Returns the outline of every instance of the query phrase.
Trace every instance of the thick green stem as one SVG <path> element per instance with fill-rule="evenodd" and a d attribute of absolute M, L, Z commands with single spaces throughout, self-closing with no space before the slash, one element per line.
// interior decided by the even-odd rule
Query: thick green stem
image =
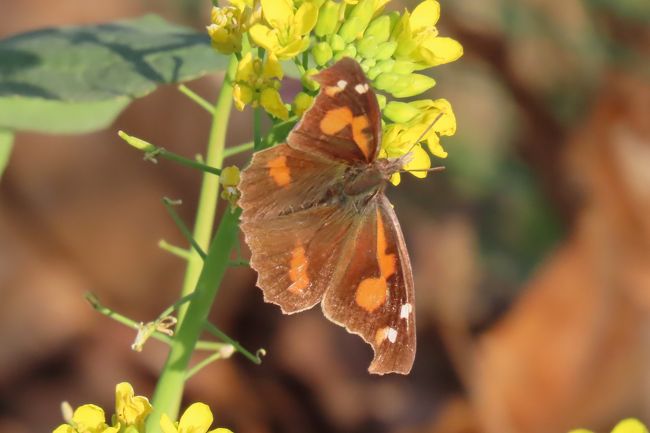
<path fill-rule="evenodd" d="M 157 433 L 161 432 L 159 424 L 162 413 L 166 413 L 172 419 L 176 419 L 180 408 L 188 364 L 215 297 L 224 273 L 228 266 L 230 252 L 237 238 L 239 212 L 225 212 L 213 241 L 210 245 L 219 194 L 219 177 L 209 173 L 204 173 L 197 209 L 193 237 L 201 249 L 209 251 L 204 261 L 193 248 L 187 265 L 181 297 L 195 291 L 195 295 L 188 304 L 179 309 L 177 333 L 171 346 L 167 360 L 157 384 L 152 400 L 154 411 L 147 419 L 147 433 Z M 232 104 L 233 82 L 238 62 L 235 56 L 232 56 L 213 113 L 213 120 L 210 132 L 205 163 L 216 168 L 222 167 L 228 121 Z"/>
<path fill-rule="evenodd" d="M 160 433 L 159 423 L 161 415 L 165 413 L 172 419 L 177 419 L 182 397 L 189 362 L 211 308 L 224 274 L 228 266 L 230 252 L 237 240 L 238 228 L 238 222 L 241 211 L 239 209 L 234 212 L 225 212 L 218 227 L 217 232 L 209 248 L 193 297 L 189 304 L 185 318 L 179 327 L 171 347 L 170 352 L 153 397 L 153 403 L 154 410 L 148 418 L 147 425 L 147 433 Z"/>
<path fill-rule="evenodd" d="M 213 114 L 213 121 L 211 127 L 206 155 L 205 164 L 216 168 L 221 169 L 223 164 L 226 134 L 232 103 L 233 82 L 238 62 L 236 58 L 232 55 Z M 193 233 L 193 238 L 201 249 L 206 250 L 211 239 L 219 194 L 219 177 L 209 173 L 204 173 L 201 188 Z M 194 248 L 193 248 L 187 264 L 181 295 L 181 297 L 193 291 L 196 286 L 199 275 L 203 266 L 203 260 Z M 187 309 L 184 307 L 179 310 L 179 326 L 183 320 Z"/>

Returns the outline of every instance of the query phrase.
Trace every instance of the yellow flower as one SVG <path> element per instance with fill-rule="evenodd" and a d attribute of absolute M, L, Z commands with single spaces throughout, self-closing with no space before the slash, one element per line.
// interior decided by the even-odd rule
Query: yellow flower
<path fill-rule="evenodd" d="M 293 111 L 300 118 L 306 110 L 311 107 L 314 98 L 310 95 L 304 92 L 299 92 L 296 96 L 292 105 Z"/>
<path fill-rule="evenodd" d="M 75 410 L 69 424 L 65 424 L 61 425 L 54 430 L 53 433 L 119 433 L 119 425 L 115 427 L 108 426 L 105 421 L 105 413 L 100 407 L 90 404 L 81 406 Z"/>
<path fill-rule="evenodd" d="M 415 143 L 416 137 L 412 137 L 405 125 L 401 124 L 390 124 L 384 130 L 382 144 L 379 156 L 381 158 L 398 158 L 410 153 L 406 158 L 402 169 L 419 178 L 424 178 L 427 174 L 427 169 L 431 167 L 430 157 L 420 144 Z M 398 185 L 401 180 L 401 174 L 398 172 L 392 175 L 390 180 L 394 185 Z"/>
<path fill-rule="evenodd" d="M 288 111 L 284 104 L 278 91 L 283 74 L 280 63 L 277 58 L 273 53 L 269 53 L 264 63 L 258 58 L 253 58 L 252 53 L 247 53 L 239 63 L 235 79 L 235 83 L 233 91 L 233 96 L 236 108 L 241 111 L 246 105 L 250 105 L 254 107 L 261 105 L 266 111 L 274 116 L 284 120 L 288 119 Z"/>
<path fill-rule="evenodd" d="M 91 404 L 82 405 L 75 410 L 70 418 L 64 415 L 68 423 L 61 425 L 54 430 L 53 433 L 115 433 L 132 431 L 136 429 L 141 432 L 144 432 L 144 423 L 146 418 L 152 409 L 146 397 L 140 396 L 135 396 L 132 386 L 124 381 L 116 386 L 116 412 L 112 420 L 112 427 L 106 423 L 105 413 L 103 409 L 95 405 Z M 64 407 L 70 407 L 66 403 Z M 67 413 L 68 409 L 63 411 Z"/>
<path fill-rule="evenodd" d="M 128 382 L 121 382 L 116 387 L 116 396 L 114 425 L 131 426 L 135 426 L 140 432 L 144 431 L 144 425 L 146 418 L 153 408 L 146 397 L 142 396 L 135 396 L 133 388 Z"/>
<path fill-rule="evenodd" d="M 611 433 L 648 433 L 648 430 L 643 423 L 636 419 L 632 418 L 628 418 L 623 420 L 617 424 L 614 428 Z M 570 432 L 571 433 L 593 433 L 589 430 L 583 429 L 577 429 Z"/>
<path fill-rule="evenodd" d="M 426 142 L 430 153 L 440 158 L 447 158 L 447 153 L 440 144 L 439 135 L 449 136 L 454 134 L 456 129 L 456 120 L 448 100 L 442 99 L 436 100 L 421 100 L 408 103 L 394 102 L 388 103 L 385 112 L 390 119 L 397 119 L 402 122 L 389 124 L 384 129 L 380 157 L 393 158 L 401 157 L 410 152 L 410 156 L 406 158 L 406 162 L 403 168 L 416 177 L 423 178 L 427 175 L 426 169 L 431 168 L 431 162 L 428 154 L 422 147 L 420 143 Z M 399 173 L 395 173 L 391 179 L 392 184 L 398 185 L 401 178 Z"/>
<path fill-rule="evenodd" d="M 221 194 L 221 197 L 229 202 L 233 211 L 240 196 L 240 193 L 237 187 L 240 180 L 240 171 L 238 167 L 234 166 L 229 166 L 222 169 L 219 180 L 224 189 Z"/>
<path fill-rule="evenodd" d="M 406 10 L 396 25 L 393 35 L 398 44 L 395 54 L 396 58 L 407 59 L 415 62 L 420 70 L 457 60 L 463 53 L 463 48 L 458 42 L 450 38 L 438 36 L 438 31 L 435 26 L 440 16 L 440 4 L 434 0 L 424 0 L 410 14 Z"/>
<path fill-rule="evenodd" d="M 304 1 L 295 12 L 292 0 L 261 0 L 262 10 L 265 24 L 258 23 L 251 27 L 249 33 L 255 43 L 275 55 L 280 60 L 292 59 L 309 47 L 310 40 L 309 34 L 316 24 L 318 13 L 318 6 L 312 1 Z"/>
<path fill-rule="evenodd" d="M 162 415 L 160 423 L 163 433 L 207 433 L 213 421 L 213 416 L 209 407 L 203 403 L 195 403 L 188 407 L 181 417 L 179 422 L 175 423 L 165 414 Z M 233 433 L 228 429 L 224 428 L 211 429 L 209 433 Z"/>
<path fill-rule="evenodd" d="M 252 8 L 252 3 L 250 6 L 245 2 L 240 0 L 231 1 L 232 5 L 223 7 L 213 7 L 211 11 L 211 24 L 207 26 L 207 30 L 212 42 L 213 47 L 223 54 L 230 54 L 242 51 L 242 36 L 255 22 L 259 20 L 259 13 L 255 13 Z"/>

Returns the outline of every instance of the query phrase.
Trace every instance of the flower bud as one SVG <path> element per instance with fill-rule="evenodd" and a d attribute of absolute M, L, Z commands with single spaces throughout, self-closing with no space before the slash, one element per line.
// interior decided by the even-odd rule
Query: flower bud
<path fill-rule="evenodd" d="M 417 66 L 415 63 L 408 60 L 396 60 L 393 66 L 391 71 L 395 73 L 402 74 L 411 74 L 415 70 Z"/>
<path fill-rule="evenodd" d="M 378 42 L 374 36 L 366 36 L 357 43 L 357 50 L 359 54 L 363 57 L 367 59 L 374 58 L 377 53 L 378 49 Z"/>
<path fill-rule="evenodd" d="M 391 59 L 386 59 L 388 60 L 383 60 L 376 63 L 368 72 L 368 77 L 372 80 L 376 79 L 379 74 L 392 72 L 392 70 L 395 60 Z"/>
<path fill-rule="evenodd" d="M 222 169 L 219 179 L 220 184 L 224 186 L 238 186 L 240 179 L 240 171 L 238 167 L 233 165 L 234 166 L 229 166 Z"/>
<path fill-rule="evenodd" d="M 396 101 L 392 101 L 388 103 L 383 111 L 383 115 L 389 119 L 396 123 L 405 123 L 409 121 L 419 114 L 420 110 L 407 103 Z"/>
<path fill-rule="evenodd" d="M 345 48 L 346 44 L 342 37 L 337 34 L 331 36 L 330 46 L 335 53 L 341 51 Z"/>
<path fill-rule="evenodd" d="M 314 75 L 318 73 L 318 70 L 312 68 L 312 69 L 307 70 L 303 76 L 301 78 L 301 82 L 303 86 L 307 89 L 312 91 L 316 91 L 320 88 L 320 84 L 311 78 Z"/>
<path fill-rule="evenodd" d="M 376 88 L 380 90 L 389 91 L 401 79 L 405 78 L 401 75 L 393 73 L 383 73 L 376 78 L 374 83 Z"/>
<path fill-rule="evenodd" d="M 339 22 L 341 4 L 331 0 L 327 0 L 320 8 L 317 23 L 314 30 L 315 34 L 320 37 L 331 35 L 335 32 Z"/>
<path fill-rule="evenodd" d="M 358 36 L 362 35 L 363 30 L 361 30 L 362 24 L 361 20 L 356 17 L 351 17 L 345 20 L 338 33 L 345 42 L 349 43 L 355 40 Z"/>
<path fill-rule="evenodd" d="M 395 90 L 388 90 L 394 97 L 402 98 L 414 96 L 422 93 L 433 87 L 436 83 L 434 79 L 425 75 L 419 74 L 411 74 L 406 81 L 409 84 L 403 88 L 395 88 Z"/>
<path fill-rule="evenodd" d="M 397 43 L 394 41 L 388 41 L 380 44 L 377 48 L 377 53 L 375 57 L 379 60 L 384 60 L 390 58 L 394 53 L 397 47 Z"/>
<path fill-rule="evenodd" d="M 381 110 L 383 110 L 386 105 L 387 101 L 386 96 L 381 94 L 376 94 L 378 104 Z"/>
<path fill-rule="evenodd" d="M 324 42 L 320 42 L 315 45 L 312 50 L 312 55 L 317 64 L 321 66 L 325 65 L 333 56 L 332 48 L 328 43 Z"/>
<path fill-rule="evenodd" d="M 353 39 L 360 38 L 368 26 L 377 6 L 377 0 L 360 0 L 352 10 L 344 25 L 353 20 L 352 31 L 355 36 Z M 352 40 L 352 39 L 347 41 L 349 42 Z"/>
<path fill-rule="evenodd" d="M 391 26 L 391 20 L 389 16 L 383 15 L 373 20 L 365 31 L 364 35 L 374 37 L 376 42 L 379 43 L 387 41 L 390 36 Z"/>
<path fill-rule="evenodd" d="M 294 113 L 300 118 L 304 112 L 310 107 L 312 103 L 314 98 L 310 95 L 304 92 L 299 92 L 296 96 L 292 104 Z"/>
<path fill-rule="evenodd" d="M 343 49 L 345 50 L 341 51 L 334 56 L 335 60 L 340 60 L 341 58 L 346 57 L 355 58 L 357 53 L 356 47 L 353 45 L 348 45 Z"/>

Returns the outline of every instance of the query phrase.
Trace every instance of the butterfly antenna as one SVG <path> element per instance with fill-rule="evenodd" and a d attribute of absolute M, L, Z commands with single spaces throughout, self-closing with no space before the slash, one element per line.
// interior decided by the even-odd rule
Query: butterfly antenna
<path fill-rule="evenodd" d="M 415 141 L 406 154 L 409 154 L 413 149 L 433 127 L 437 122 L 443 115 L 444 113 L 440 112 L 436 117 L 427 127 Z"/>
<path fill-rule="evenodd" d="M 415 169 L 401 170 L 398 172 L 436 172 L 443 171 L 447 168 L 444 166 L 435 166 L 437 167 L 433 167 L 426 169 Z"/>

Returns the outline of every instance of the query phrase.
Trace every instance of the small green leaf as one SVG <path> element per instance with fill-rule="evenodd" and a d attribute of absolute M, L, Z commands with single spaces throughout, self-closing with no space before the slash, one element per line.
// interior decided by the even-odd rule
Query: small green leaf
<path fill-rule="evenodd" d="M 0 179 L 9 161 L 13 145 L 13 134 L 9 131 L 0 129 Z"/>
<path fill-rule="evenodd" d="M 140 18 L 90 26 L 52 28 L 16 35 L 0 42 L 0 127 L 18 130 L 27 130 L 50 133 L 82 133 L 104 128 L 134 99 L 148 94 L 163 84 L 180 82 L 200 77 L 210 72 L 226 69 L 227 57 L 215 53 L 206 34 L 171 24 L 156 16 L 150 15 Z"/>

